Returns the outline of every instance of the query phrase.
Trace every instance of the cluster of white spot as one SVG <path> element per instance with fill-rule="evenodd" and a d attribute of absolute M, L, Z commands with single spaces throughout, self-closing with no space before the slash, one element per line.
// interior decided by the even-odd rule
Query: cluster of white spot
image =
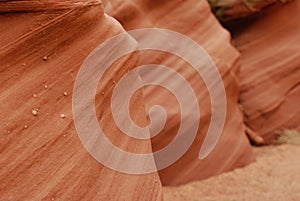
<path fill-rule="evenodd" d="M 33 116 L 37 116 L 39 112 L 39 109 L 33 109 L 31 112 Z M 66 115 L 63 113 L 61 113 L 60 116 L 62 119 L 66 118 Z M 43 58 L 44 61 L 47 61 L 48 59 L 47 55 L 46 57 L 45 55 Z M 68 92 L 65 91 L 63 94 L 64 96 L 68 96 Z M 33 94 L 33 97 L 36 98 L 38 97 L 37 94 Z M 28 125 L 24 125 L 24 129 L 27 129 L 28 127 Z M 47 89 L 48 89 L 48 85 L 44 85 L 44 88 Z M 23 62 L 22 66 L 26 66 L 25 62 L 24 64 Z M 10 131 L 7 132 L 10 133 Z M 66 137 L 66 135 L 63 136 Z M 55 198 L 51 199 L 54 200 L 54 199 Z"/>

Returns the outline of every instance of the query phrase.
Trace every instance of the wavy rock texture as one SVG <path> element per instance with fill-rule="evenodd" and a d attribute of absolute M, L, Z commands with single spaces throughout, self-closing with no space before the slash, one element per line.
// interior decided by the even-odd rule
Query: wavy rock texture
<path fill-rule="evenodd" d="M 211 55 L 217 66 L 222 76 L 226 90 L 227 96 L 227 118 L 224 130 L 220 140 L 213 152 L 205 160 L 199 160 L 198 155 L 206 133 L 211 118 L 210 101 L 207 89 L 203 81 L 191 68 L 190 66 L 181 60 L 169 54 L 164 54 L 156 52 L 142 52 L 143 57 L 139 64 L 156 63 L 171 67 L 182 74 L 189 82 L 194 89 L 197 96 L 201 112 L 201 117 L 200 128 L 194 142 L 186 154 L 171 166 L 159 172 L 162 181 L 164 185 L 176 185 L 195 180 L 203 179 L 250 163 L 254 159 L 249 142 L 244 132 L 245 128 L 243 124 L 242 114 L 238 108 L 239 82 L 238 78 L 239 66 L 239 54 L 236 50 L 230 43 L 230 34 L 222 28 L 211 12 L 208 3 L 204 0 L 192 0 L 188 1 L 174 0 L 170 1 L 164 0 L 135 0 L 131 1 L 115 0 L 111 0 L 111 7 L 107 10 L 108 14 L 116 18 L 124 27 L 127 30 L 149 27 L 163 28 L 173 30 L 188 36 L 199 44 Z M 180 113 L 178 104 L 173 96 L 161 88 L 147 87 L 144 90 L 146 107 L 149 108 L 154 104 L 159 104 L 166 108 L 168 115 L 168 122 L 162 133 L 152 140 L 154 150 L 158 150 L 166 146 L 174 137 L 178 129 L 180 121 Z M 164 77 L 163 80 L 170 80 L 170 77 Z"/>
<path fill-rule="evenodd" d="M 241 90 L 240 101 L 243 107 L 245 115 L 245 121 L 251 128 L 265 139 L 266 143 L 270 143 L 276 136 L 276 131 L 285 128 L 300 128 L 300 110 L 299 106 L 300 98 L 300 30 L 299 23 L 300 15 L 299 11 L 300 7 L 300 1 L 294 1 L 283 6 L 274 6 L 267 10 L 259 19 L 248 22 L 247 26 L 243 25 L 239 25 L 233 28 L 234 42 L 236 46 L 241 53 L 241 61 L 242 65 L 241 72 Z"/>
<path fill-rule="evenodd" d="M 101 165 L 89 155 L 79 140 L 72 117 L 72 92 L 76 75 L 83 61 L 92 50 L 106 39 L 124 31 L 120 25 L 113 19 L 104 15 L 101 3 L 97 1 L 82 4 L 74 1 L 25 1 L 0 1 L 0 8 L 1 13 L 0 18 L 0 103 L 0 119 L 1 123 L 0 150 L 1 155 L 0 162 L 0 194 L 1 200 L 162 200 L 160 180 L 157 173 L 136 176 L 118 173 Z M 121 137 L 121 132 L 111 125 L 112 119 L 109 109 L 110 97 L 113 86 L 112 80 L 117 80 L 126 72 L 136 66 L 137 54 L 132 54 L 119 61 L 106 75 L 97 92 L 96 105 L 99 121 L 104 124 L 104 129 L 110 133 L 108 137 L 123 149 L 128 150 L 132 147 L 138 152 L 151 152 L 151 145 L 149 140 L 140 142 Z M 142 125 L 146 123 L 146 115 L 143 108 L 143 101 L 141 91 L 133 98 L 135 107 L 132 111 L 132 118 Z M 38 109 L 38 116 L 32 116 L 32 109 Z M 64 97 L 64 91 L 69 94 Z M 65 118 L 59 117 L 63 113 Z M 105 95 L 100 94 L 105 90 Z"/>

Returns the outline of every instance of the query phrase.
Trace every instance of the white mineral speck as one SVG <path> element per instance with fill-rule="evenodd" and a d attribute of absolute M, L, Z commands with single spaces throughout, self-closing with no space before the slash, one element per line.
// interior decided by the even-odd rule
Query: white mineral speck
<path fill-rule="evenodd" d="M 35 108 L 33 111 L 32 109 L 32 114 L 35 116 L 37 116 L 38 112 Z"/>

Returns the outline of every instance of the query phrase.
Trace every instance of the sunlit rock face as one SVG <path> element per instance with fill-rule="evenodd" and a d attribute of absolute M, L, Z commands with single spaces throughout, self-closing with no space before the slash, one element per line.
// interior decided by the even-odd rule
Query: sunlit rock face
<path fill-rule="evenodd" d="M 300 58 L 299 53 L 300 29 L 298 25 L 300 4 L 298 0 L 284 6 L 278 5 L 266 10 L 258 19 L 250 22 L 245 26 L 237 24 L 232 30 L 235 48 L 231 43 L 231 37 L 228 31 L 223 28 L 213 14 L 207 0 L 191 0 L 187 1 L 175 0 L 117 0 L 105 1 L 104 7 L 100 1 L 70 1 L 0 1 L 0 71 L 1 105 L 0 109 L 1 129 L 1 184 L 0 193 L 9 200 L 29 199 L 34 200 L 51 199 L 74 200 L 84 199 L 89 200 L 138 200 L 162 200 L 162 185 L 177 185 L 210 177 L 251 163 L 254 159 L 250 143 L 244 131 L 249 128 L 269 142 L 275 137 L 274 133 L 281 128 L 299 128 L 299 96 Z M 158 104 L 165 108 L 168 115 L 166 125 L 159 134 L 150 140 L 140 140 L 124 135 L 115 124 L 111 109 L 111 98 L 116 83 L 129 72 L 143 64 L 157 64 L 166 66 L 181 74 L 194 90 L 199 105 L 201 117 L 196 137 L 188 151 L 177 161 L 169 167 L 150 174 L 134 175 L 120 173 L 102 165 L 89 154 L 78 137 L 72 114 L 72 93 L 76 77 L 83 62 L 94 48 L 116 35 L 140 28 L 158 28 L 171 30 L 182 34 L 191 39 L 205 50 L 214 62 L 220 74 L 226 93 L 226 120 L 222 134 L 215 148 L 205 159 L 200 160 L 198 156 L 211 122 L 212 113 L 211 109 L 212 101 L 204 79 L 184 60 L 170 53 L 151 50 L 133 52 L 121 58 L 106 72 L 97 89 L 95 101 L 97 117 L 108 139 L 116 146 L 128 152 L 147 153 L 155 152 L 164 148 L 174 139 L 181 123 L 181 111 L 177 100 L 169 91 L 161 87 L 149 86 L 137 91 L 129 104 L 131 119 L 140 126 L 147 126 L 149 122 L 147 113 L 151 106 Z M 193 51 L 183 46 L 177 46 L 176 41 L 170 41 L 175 47 L 186 51 L 186 55 L 193 55 Z M 156 77 L 167 82 L 173 82 L 172 78 L 162 74 Z M 135 72 L 132 76 L 132 83 L 144 77 Z M 268 4 L 256 4 L 258 10 L 265 8 Z M 138 43 L 134 39 L 130 45 L 138 47 Z M 174 82 L 175 88 L 182 90 L 182 86 Z M 127 164 L 120 161 L 119 168 Z M 199 60 L 205 60 L 199 55 Z M 271 5 L 275 1 L 268 1 Z"/>
<path fill-rule="evenodd" d="M 236 25 L 232 29 L 234 44 L 241 53 L 241 66 L 240 75 L 241 87 L 240 102 L 243 107 L 245 121 L 247 125 L 264 138 L 266 143 L 271 143 L 276 137 L 276 133 L 282 129 L 299 129 L 300 125 L 300 109 L 299 107 L 300 97 L 300 29 L 299 24 L 300 15 L 299 11 L 300 7 L 300 1 L 295 1 L 282 5 L 277 5 L 266 10 L 256 19 Z"/>
<path fill-rule="evenodd" d="M 158 174 L 136 175 L 123 174 L 105 167 L 91 157 L 80 141 L 75 128 L 72 113 L 72 96 L 75 79 L 82 63 L 91 51 L 106 40 L 120 33 L 124 33 L 124 29 L 113 19 L 104 15 L 103 8 L 100 1 L 55 1 L 0 1 L 0 103 L 0 120 L 1 124 L 0 135 L 1 158 L 0 163 L 1 168 L 0 173 L 1 183 L 0 192 L 1 200 L 162 200 L 161 185 Z M 98 88 L 96 98 L 96 108 L 99 120 L 110 139 L 125 150 L 133 147 L 136 152 L 152 152 L 150 140 L 139 142 L 123 137 L 122 133 L 114 127 L 109 107 L 113 84 L 111 80 L 117 80 L 130 70 L 134 68 L 137 55 L 133 54 L 123 58 L 107 73 Z M 141 125 L 146 124 L 146 114 L 143 107 L 142 94 L 140 90 L 133 99 L 135 106 L 131 112 L 131 117 Z M 106 95 L 101 95 L 104 90 Z"/>
<path fill-rule="evenodd" d="M 254 160 L 249 141 L 245 134 L 245 128 L 243 122 L 243 116 L 238 107 L 238 98 L 240 89 L 239 70 L 240 66 L 239 59 L 239 53 L 231 44 L 230 34 L 221 26 L 211 11 L 207 1 L 192 0 L 188 1 L 181 1 L 177 0 L 169 1 L 138 0 L 134 1 L 112 0 L 110 6 L 107 10 L 107 13 L 119 21 L 127 31 L 135 29 L 146 28 L 159 28 L 171 30 L 184 34 L 192 39 L 204 48 L 214 61 L 221 75 L 225 87 L 227 98 L 227 114 L 225 126 L 220 139 L 217 145 L 211 154 L 203 160 L 199 160 L 198 155 L 209 126 L 211 115 L 211 102 L 206 85 L 198 74 L 186 63 L 179 58 L 173 55 L 156 51 L 145 51 L 140 53 L 141 57 L 140 64 L 161 64 L 169 67 L 181 73 L 189 82 L 195 91 L 201 112 L 201 119 L 198 132 L 193 144 L 183 157 L 179 159 L 176 163 L 165 169 L 160 171 L 160 177 L 164 185 L 173 185 L 182 184 L 191 181 L 202 179 L 243 166 Z M 168 120 L 166 125 L 161 134 L 152 139 L 152 144 L 154 151 L 160 150 L 169 144 L 175 136 L 180 124 L 180 111 L 178 103 L 174 97 L 167 91 L 159 87 L 155 87 L 151 86 L 144 89 L 146 109 L 149 109 L 153 105 L 158 104 L 166 108 L 168 115 Z M 171 81 L 171 78 L 165 77 L 162 79 Z M 177 41 L 170 41 L 175 44 Z M 186 47 L 179 47 L 183 49 Z"/>

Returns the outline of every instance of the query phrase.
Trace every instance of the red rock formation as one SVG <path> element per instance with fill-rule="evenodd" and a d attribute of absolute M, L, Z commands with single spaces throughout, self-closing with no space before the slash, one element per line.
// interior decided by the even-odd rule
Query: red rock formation
<path fill-rule="evenodd" d="M 254 160 L 251 148 L 245 132 L 242 115 L 237 104 L 240 90 L 240 81 L 242 81 L 242 89 L 241 102 L 245 110 L 247 124 L 254 130 L 265 136 L 279 126 L 299 126 L 299 111 L 293 107 L 299 99 L 299 56 L 297 52 L 298 30 L 295 19 L 277 27 L 277 22 L 270 23 L 271 10 L 266 16 L 264 20 L 248 28 L 251 34 L 246 36 L 241 32 L 237 32 L 235 41 L 242 54 L 242 78 L 239 78 L 240 68 L 239 53 L 230 43 L 231 38 L 228 32 L 222 28 L 211 12 L 208 3 L 204 0 L 181 1 L 177 0 L 135 0 L 129 1 L 111 0 L 107 13 L 119 20 L 120 24 L 103 13 L 102 5 L 97 1 L 80 2 L 76 1 L 0 1 L 0 46 L 0 82 L 1 94 L 0 98 L 1 142 L 0 177 L 1 181 L 0 194 L 9 200 L 26 199 L 48 199 L 57 198 L 67 200 L 87 199 L 120 200 L 162 200 L 161 189 L 158 174 L 138 175 L 134 176 L 119 173 L 102 166 L 88 154 L 78 139 L 72 117 L 72 104 L 70 95 L 64 96 L 64 92 L 71 94 L 76 76 L 83 61 L 94 48 L 107 39 L 120 33 L 138 28 L 153 27 L 168 29 L 184 34 L 202 46 L 213 59 L 222 77 L 226 89 L 227 101 L 227 116 L 224 130 L 218 144 L 211 154 L 205 160 L 199 160 L 198 155 L 209 125 L 211 117 L 209 94 L 204 82 L 189 65 L 173 55 L 151 51 L 133 53 L 122 58 L 108 71 L 97 91 L 96 105 L 99 121 L 107 132 L 112 143 L 128 151 L 143 153 L 161 149 L 173 139 L 180 122 L 180 113 L 178 104 L 174 97 L 161 88 L 147 87 L 134 96 L 130 107 L 133 120 L 140 125 L 146 125 L 147 121 L 143 106 L 145 97 L 146 108 L 150 108 L 154 104 L 160 104 L 165 107 L 168 113 L 168 121 L 162 133 L 152 139 L 152 148 L 149 140 L 137 140 L 124 136 L 114 124 L 109 105 L 113 88 L 113 80 L 117 81 L 128 71 L 141 64 L 162 64 L 173 68 L 188 80 L 196 93 L 201 113 L 201 120 L 196 138 L 187 153 L 174 164 L 159 172 L 162 182 L 167 185 L 175 185 L 206 178 L 247 164 Z M 299 2 L 288 6 L 276 14 L 280 20 L 286 15 L 300 16 L 296 11 L 289 13 L 287 7 L 299 7 Z M 287 36 L 285 29 L 294 34 L 293 39 L 287 37 L 277 40 L 279 36 Z M 255 75 L 261 65 L 273 67 Z M 272 29 L 279 35 L 268 35 L 267 31 Z M 274 88 L 269 88 L 274 82 L 282 83 Z M 38 109 L 36 117 L 31 111 Z M 272 63 L 274 58 L 283 60 Z M 282 80 L 282 74 L 290 75 Z M 263 50 L 265 55 L 257 54 Z M 262 121 L 267 117 L 267 124 Z M 284 64 L 289 68 L 281 68 Z M 282 49 L 273 50 L 278 46 Z M 66 118 L 60 118 L 63 113 Z M 276 40 L 277 45 L 271 44 Z"/>
<path fill-rule="evenodd" d="M 257 19 L 243 24 L 237 25 L 233 28 L 234 42 L 236 46 L 241 53 L 241 59 L 242 67 L 240 72 L 241 76 L 241 90 L 240 101 L 244 109 L 245 122 L 256 132 L 264 138 L 267 144 L 276 137 L 275 132 L 284 128 L 300 128 L 300 110 L 299 106 L 300 98 L 300 29 L 299 25 L 300 13 L 300 1 L 294 1 L 283 6 L 275 6 L 270 8 Z"/>
<path fill-rule="evenodd" d="M 277 3 L 285 3 L 289 1 L 287 0 L 260 0 L 256 1 L 250 0 L 230 0 L 232 1 L 224 0 L 208 0 L 211 6 L 213 11 L 220 20 L 224 22 L 228 23 L 231 21 L 238 21 L 244 18 L 250 17 L 255 15 L 262 11 L 264 9 Z"/>
<path fill-rule="evenodd" d="M 74 126 L 72 115 L 72 92 L 76 75 L 83 61 L 94 48 L 107 39 L 124 31 L 120 25 L 113 19 L 104 15 L 101 3 L 97 1 L 84 2 L 72 1 L 52 1 L 0 1 L 0 8 L 0 92 L 0 120 L 1 124 L 0 151 L 1 155 L 0 164 L 0 194 L 1 200 L 162 200 L 160 180 L 157 173 L 145 175 L 130 175 L 118 173 L 103 166 L 91 157 L 80 142 Z M 151 152 L 151 146 L 150 141 L 139 142 L 121 137 L 121 132 L 111 125 L 113 121 L 109 110 L 110 98 L 112 87 L 111 79 L 118 79 L 126 72 L 134 67 L 137 55 L 133 54 L 124 58 L 113 66 L 114 71 L 109 71 L 99 88 L 97 97 L 96 106 L 100 123 L 110 122 L 104 125 L 104 130 L 110 130 L 110 138 L 126 150 L 133 146 L 137 152 Z M 132 118 L 141 124 L 146 124 L 146 116 L 144 111 L 141 90 L 133 99 L 136 108 L 132 111 Z M 105 88 L 106 92 L 104 98 L 101 93 Z"/>
<path fill-rule="evenodd" d="M 120 21 L 126 30 L 150 27 L 169 29 L 187 35 L 203 47 L 212 57 L 222 75 L 227 95 L 227 119 L 221 139 L 212 153 L 205 160 L 199 160 L 198 155 L 209 125 L 211 115 L 210 106 L 210 102 L 207 89 L 200 77 L 193 71 L 189 65 L 181 61 L 177 58 L 168 54 L 159 54 L 156 52 L 150 52 L 142 53 L 143 57 L 142 64 L 147 64 L 151 63 L 162 64 L 171 67 L 182 74 L 189 82 L 195 90 L 201 110 L 201 119 L 199 132 L 194 142 L 188 152 L 173 165 L 165 169 L 160 171 L 160 176 L 164 185 L 175 185 L 201 179 L 243 166 L 254 160 L 249 142 L 244 132 L 244 128 L 242 116 L 238 108 L 237 102 L 239 93 L 239 81 L 238 77 L 239 67 L 239 54 L 230 43 L 230 36 L 228 32 L 222 28 L 211 12 L 208 3 L 205 1 L 194 0 L 186 1 L 174 0 L 170 1 L 166 0 L 138 0 L 134 1 L 112 0 L 110 9 L 108 9 L 108 13 Z M 154 104 L 159 104 L 167 108 L 168 114 L 168 122 L 162 134 L 152 140 L 154 150 L 158 150 L 165 146 L 173 139 L 178 127 L 180 120 L 178 104 L 174 98 L 167 92 L 158 88 L 149 87 L 144 89 L 146 107 L 149 108 Z"/>

